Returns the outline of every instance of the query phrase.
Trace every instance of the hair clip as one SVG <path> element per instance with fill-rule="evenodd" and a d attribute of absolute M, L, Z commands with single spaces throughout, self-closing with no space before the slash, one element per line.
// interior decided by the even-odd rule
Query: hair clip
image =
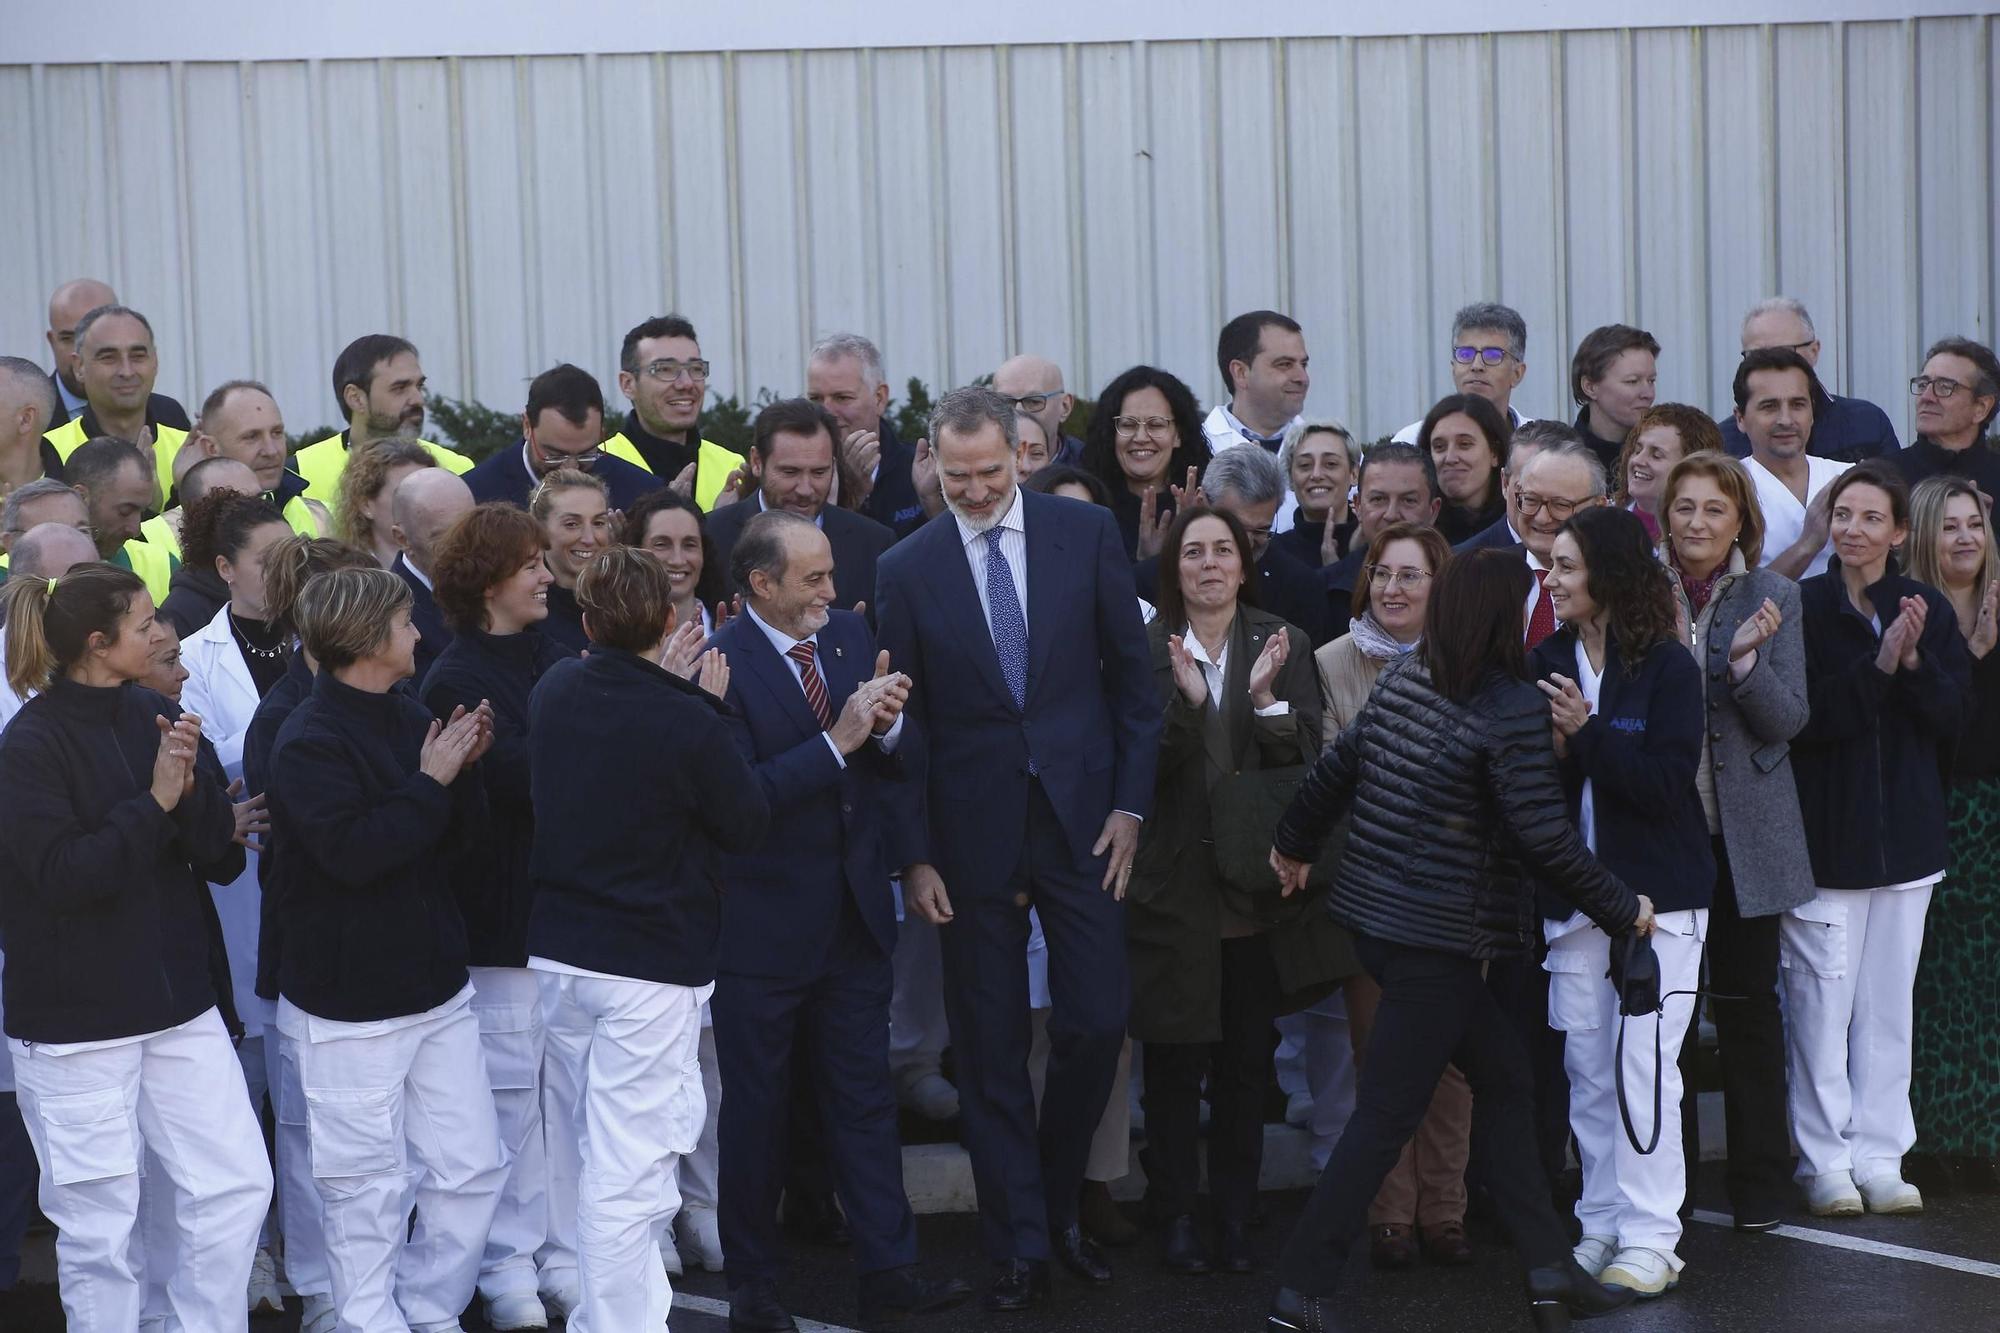
<path fill-rule="evenodd" d="M 52 576 L 48 578 L 46 588 L 47 594 L 52 596 L 55 592 L 57 588 L 59 580 L 58 576 Z"/>

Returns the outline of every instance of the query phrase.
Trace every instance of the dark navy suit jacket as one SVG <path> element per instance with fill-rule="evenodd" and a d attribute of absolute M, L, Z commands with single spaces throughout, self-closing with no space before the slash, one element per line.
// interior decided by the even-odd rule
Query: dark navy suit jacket
<path fill-rule="evenodd" d="M 954 515 L 941 514 L 881 558 L 875 593 L 880 646 L 891 652 L 891 666 L 914 677 L 900 751 L 920 794 L 905 861 L 934 863 L 947 886 L 997 891 L 1013 872 L 1029 808 L 1031 781 L 1042 783 L 1079 865 L 1087 864 L 1109 814 L 1118 809 L 1143 817 L 1151 812 L 1162 716 L 1128 557 L 1111 513 L 1081 502 L 1022 490 L 1029 642 L 1025 708 L 1017 707 L 1005 682 Z"/>
<path fill-rule="evenodd" d="M 494 452 L 463 475 L 464 479 L 477 502 L 501 501 L 525 507 L 538 479 L 531 476 L 523 455 L 521 442 Z M 641 497 L 664 484 L 653 474 L 615 457 L 598 458 L 589 469 L 590 474 L 604 480 L 609 488 L 609 504 L 614 509 L 628 509 Z"/>
<path fill-rule="evenodd" d="M 832 549 L 836 594 L 833 607 L 849 611 L 859 602 L 868 602 L 872 608 L 879 559 L 897 540 L 892 530 L 865 516 L 828 503 L 821 512 L 821 527 Z M 761 510 L 756 496 L 713 510 L 706 518 L 706 530 L 716 549 L 716 557 L 726 575 L 734 545 L 746 524 Z M 731 583 L 732 594 L 743 592 Z"/>
<path fill-rule="evenodd" d="M 420 640 L 415 650 L 415 669 L 411 684 L 412 689 L 420 688 L 430 668 L 453 637 L 429 587 L 411 570 L 404 554 L 399 553 L 391 569 L 410 587 L 413 598 L 411 621 L 420 633 Z"/>
<path fill-rule="evenodd" d="M 1483 549 L 1520 549 L 1521 544 L 1510 529 L 1507 518 L 1504 516 L 1499 520 L 1452 547 L 1454 555 Z"/>
<path fill-rule="evenodd" d="M 821 729 L 792 670 L 746 611 L 726 623 L 706 645 L 724 652 L 731 669 L 726 723 L 771 808 L 770 831 L 753 850 L 724 857 L 719 970 L 743 975 L 808 979 L 820 974 L 837 937 L 843 898 L 850 896 L 885 959 L 894 947 L 897 929 L 890 880 L 896 849 L 891 820 L 908 799 L 899 789 L 904 765 L 871 740 L 840 762 Z M 872 675 L 877 650 L 865 620 L 851 612 L 835 611 L 817 637 L 817 661 L 835 717 L 859 683 Z"/>

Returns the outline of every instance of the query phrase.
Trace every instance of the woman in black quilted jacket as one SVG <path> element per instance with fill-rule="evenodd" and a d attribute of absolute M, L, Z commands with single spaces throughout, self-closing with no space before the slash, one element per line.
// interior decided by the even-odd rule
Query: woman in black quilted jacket
<path fill-rule="evenodd" d="M 1460 1068 L 1473 1087 L 1475 1136 L 1491 1145 L 1490 1189 L 1529 1271 L 1527 1285 L 1537 1329 L 1566 1330 L 1572 1314 L 1599 1314 L 1631 1300 L 1631 1292 L 1606 1289 L 1578 1268 L 1536 1162 L 1530 1066 L 1518 1033 L 1494 1006 L 1483 980 L 1484 963 L 1525 953 L 1536 924 L 1532 886 L 1537 879 L 1573 902 L 1609 934 L 1651 930 L 1653 907 L 1596 862 L 1571 826 L 1553 750 L 1549 707 L 1525 676 L 1523 611 L 1530 583 L 1526 565 L 1513 553 L 1483 551 L 1450 561 L 1434 583 L 1422 648 L 1384 671 L 1368 704 L 1317 763 L 1278 828 L 1271 862 L 1288 894 L 1300 888 L 1339 816 L 1352 813 L 1349 839 L 1329 904 L 1384 992 L 1362 1066 L 1356 1108 L 1278 1262 L 1280 1289 L 1266 1322 L 1272 1333 L 1334 1333 L 1333 1293 L 1378 1187 L 1415 1131 L 1447 1062 Z"/>

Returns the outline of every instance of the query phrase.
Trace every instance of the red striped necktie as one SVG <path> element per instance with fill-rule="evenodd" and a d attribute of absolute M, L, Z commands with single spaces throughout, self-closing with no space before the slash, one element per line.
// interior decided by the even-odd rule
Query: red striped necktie
<path fill-rule="evenodd" d="M 823 730 L 829 728 L 833 720 L 827 687 L 815 664 L 816 648 L 812 641 L 802 641 L 788 649 L 786 655 L 797 664 L 806 699 Z"/>
<path fill-rule="evenodd" d="M 1546 570 L 1536 569 L 1533 571 L 1536 582 L 1536 599 L 1527 626 L 1525 644 L 1530 652 L 1555 631 L 1555 619 L 1551 602 L 1545 588 Z"/>

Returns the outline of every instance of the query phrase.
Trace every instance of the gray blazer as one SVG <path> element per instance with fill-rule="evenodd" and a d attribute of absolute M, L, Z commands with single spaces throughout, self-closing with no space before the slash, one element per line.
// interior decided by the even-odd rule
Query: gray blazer
<path fill-rule="evenodd" d="M 1789 742 L 1807 723 L 1809 709 L 1805 675 L 1801 601 L 1797 583 L 1766 568 L 1727 574 L 1716 592 L 1712 615 L 1693 649 L 1706 677 L 1706 700 L 1713 779 L 1739 913 L 1745 917 L 1771 916 L 1812 899 L 1816 891 L 1789 755 Z M 1728 649 L 1737 630 L 1768 598 L 1777 605 L 1784 620 L 1776 636 L 1759 651 L 1757 665 L 1739 685 L 1729 684 Z"/>

